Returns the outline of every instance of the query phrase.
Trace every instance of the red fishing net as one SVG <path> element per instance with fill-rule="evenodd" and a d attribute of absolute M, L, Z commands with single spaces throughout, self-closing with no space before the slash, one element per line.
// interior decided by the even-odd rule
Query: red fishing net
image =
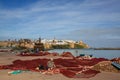
<path fill-rule="evenodd" d="M 71 52 L 64 52 L 60 55 L 63 57 L 74 57 Z"/>
<path fill-rule="evenodd" d="M 59 53 L 54 52 L 52 53 L 46 51 L 45 53 L 45 51 L 43 52 L 35 53 L 31 53 L 23 52 L 17 55 L 18 56 L 44 56 L 48 55 L 55 56 L 59 56 Z"/>
<path fill-rule="evenodd" d="M 82 59 L 84 60 L 74 59 L 64 59 L 58 58 L 60 59 L 54 59 L 54 62 L 56 66 L 56 68 L 60 70 L 60 74 L 61 73 L 66 76 L 72 78 L 78 78 L 83 77 L 88 78 L 94 76 L 98 73 L 100 72 L 98 71 L 92 70 L 90 67 L 98 63 L 98 62 L 105 61 L 108 59 L 100 58 L 94 58 L 90 60 Z M 39 66 L 37 65 L 43 65 L 45 70 L 46 68 L 47 70 L 46 66 L 47 68 L 47 63 L 49 59 L 36 59 L 32 60 L 17 60 L 13 61 L 13 64 L 0 66 L 1 69 L 5 69 L 20 70 L 26 70 L 37 71 L 36 68 L 37 67 Z"/>

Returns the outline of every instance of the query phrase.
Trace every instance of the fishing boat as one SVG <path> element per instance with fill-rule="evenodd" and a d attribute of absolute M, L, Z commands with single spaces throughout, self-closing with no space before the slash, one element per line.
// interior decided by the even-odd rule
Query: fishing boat
<path fill-rule="evenodd" d="M 112 62 L 111 65 L 112 65 L 119 70 L 120 70 L 120 64 L 115 62 Z"/>

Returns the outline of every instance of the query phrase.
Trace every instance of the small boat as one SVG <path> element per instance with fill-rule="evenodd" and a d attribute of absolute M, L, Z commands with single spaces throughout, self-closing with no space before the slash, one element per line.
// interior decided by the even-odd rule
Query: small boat
<path fill-rule="evenodd" d="M 81 54 L 78 56 L 82 56 L 80 57 L 85 56 L 85 54 Z"/>
<path fill-rule="evenodd" d="M 119 70 L 120 70 L 120 64 L 119 64 L 115 62 L 110 63 L 116 68 Z"/>
<path fill-rule="evenodd" d="M 84 56 L 88 56 L 92 57 L 94 55 L 90 54 L 89 55 L 87 54 L 81 54 L 78 56 L 83 57 Z"/>
<path fill-rule="evenodd" d="M 94 55 L 91 54 L 88 56 L 92 57 Z"/>

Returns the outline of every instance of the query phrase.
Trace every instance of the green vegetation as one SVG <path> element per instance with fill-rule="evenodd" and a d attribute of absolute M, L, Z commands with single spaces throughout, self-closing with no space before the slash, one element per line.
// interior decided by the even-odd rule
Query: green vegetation
<path fill-rule="evenodd" d="M 70 49 L 71 48 L 70 45 L 66 44 L 68 45 L 52 45 L 52 47 L 50 48 L 55 49 Z M 87 47 L 85 46 L 87 45 L 84 45 L 74 44 L 74 48 L 82 49 Z"/>
<path fill-rule="evenodd" d="M 1 46 L 0 46 L 1 49 L 3 47 Z"/>
<path fill-rule="evenodd" d="M 75 47 L 74 48 L 82 49 L 85 48 L 85 45 L 83 45 L 75 44 Z"/>
<path fill-rule="evenodd" d="M 70 45 L 52 45 L 52 48 L 55 49 L 69 49 L 70 47 Z"/>
<path fill-rule="evenodd" d="M 21 50 L 28 49 L 26 47 L 18 46 L 11 48 L 14 50 Z"/>

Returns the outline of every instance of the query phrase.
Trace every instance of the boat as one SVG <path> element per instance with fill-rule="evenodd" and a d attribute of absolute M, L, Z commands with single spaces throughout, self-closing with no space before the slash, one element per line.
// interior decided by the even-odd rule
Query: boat
<path fill-rule="evenodd" d="M 112 65 L 119 70 L 120 70 L 120 64 L 115 62 L 112 62 L 111 65 Z"/>

